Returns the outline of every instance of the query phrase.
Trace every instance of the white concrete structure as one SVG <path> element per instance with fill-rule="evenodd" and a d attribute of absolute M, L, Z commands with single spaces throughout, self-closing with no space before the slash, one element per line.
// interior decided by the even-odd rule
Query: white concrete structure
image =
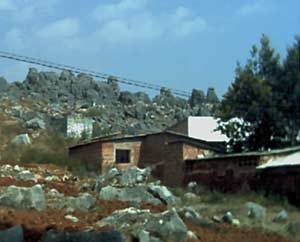
<path fill-rule="evenodd" d="M 218 127 L 218 123 L 216 119 L 212 117 L 200 116 L 191 116 L 184 120 L 185 121 L 180 122 L 169 128 L 167 130 L 179 133 L 184 134 L 192 138 L 194 138 L 202 140 L 209 142 L 224 142 L 228 141 L 228 137 L 227 136 L 222 134 L 220 131 L 216 131 L 217 127 Z"/>
<path fill-rule="evenodd" d="M 222 134 L 220 131 L 215 131 L 218 126 L 217 120 L 212 117 L 199 117 L 191 116 L 189 117 L 188 118 L 188 136 L 190 137 L 199 139 L 211 142 L 219 142 L 228 141 L 228 140 L 227 136 Z"/>
<path fill-rule="evenodd" d="M 300 151 L 286 156 L 285 157 L 281 157 L 273 158 L 268 162 L 267 163 L 257 167 L 259 169 L 263 169 L 275 167 L 288 166 L 299 166 L 300 164 Z"/>

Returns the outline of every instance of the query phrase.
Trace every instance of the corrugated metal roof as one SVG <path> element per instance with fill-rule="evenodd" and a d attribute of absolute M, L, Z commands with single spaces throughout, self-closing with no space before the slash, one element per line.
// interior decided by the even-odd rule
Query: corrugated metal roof
<path fill-rule="evenodd" d="M 276 167 L 287 166 L 300 166 L 300 151 L 283 157 L 274 158 L 270 160 L 270 161 L 265 164 L 258 166 L 257 169 L 263 169 Z"/>

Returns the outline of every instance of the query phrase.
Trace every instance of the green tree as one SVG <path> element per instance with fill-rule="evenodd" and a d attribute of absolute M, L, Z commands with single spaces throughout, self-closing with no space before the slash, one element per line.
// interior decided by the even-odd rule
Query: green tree
<path fill-rule="evenodd" d="M 235 80 L 229 88 L 222 101 L 217 115 L 225 126 L 220 125 L 221 131 L 229 136 L 233 150 L 237 151 L 246 150 L 254 150 L 272 148 L 280 145 L 281 140 L 284 135 L 282 128 L 283 113 L 278 104 L 282 101 L 282 97 L 278 96 L 280 88 L 283 70 L 282 65 L 280 63 L 280 57 L 270 45 L 270 42 L 267 36 L 263 35 L 260 42 L 260 48 L 253 46 L 251 52 L 251 56 L 248 60 L 245 66 L 237 65 Z M 233 125 L 228 121 L 234 118 L 239 118 L 234 120 L 242 120 L 247 125 L 241 125 L 241 121 L 239 125 Z M 238 132 L 244 134 L 237 136 L 236 133 Z M 235 127 L 237 132 L 232 132 Z"/>
<path fill-rule="evenodd" d="M 286 139 L 291 142 L 289 143 L 294 146 L 297 142 L 297 136 L 300 131 L 300 53 L 300 37 L 298 37 L 292 46 L 287 48 L 287 55 L 283 63 L 283 72 L 282 81 L 277 89 L 281 90 L 282 108 L 282 113 L 284 114 L 286 126 L 285 129 L 286 135 Z"/>

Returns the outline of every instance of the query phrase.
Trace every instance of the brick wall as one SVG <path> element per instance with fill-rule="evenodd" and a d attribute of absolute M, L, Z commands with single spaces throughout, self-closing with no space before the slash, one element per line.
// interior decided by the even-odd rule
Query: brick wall
<path fill-rule="evenodd" d="M 103 142 L 102 145 L 102 155 L 101 159 L 103 171 L 105 171 L 113 167 L 117 167 L 121 169 L 121 170 L 126 168 L 127 167 L 132 165 L 137 166 L 139 162 L 140 158 L 141 144 L 143 143 L 140 141 L 126 141 L 128 142 L 121 141 L 117 141 L 115 142 Z M 130 163 L 126 164 L 116 164 L 115 158 L 116 156 L 116 149 L 125 149 L 130 150 Z"/>
<path fill-rule="evenodd" d="M 254 179 L 256 172 L 256 168 L 261 162 L 259 156 L 255 156 L 251 157 L 234 157 L 219 159 L 198 160 L 192 161 L 187 161 L 185 165 L 185 172 L 184 183 L 186 184 L 191 181 L 196 181 L 206 185 L 212 189 L 218 189 L 224 191 L 235 191 L 239 189 L 246 184 L 254 187 L 255 183 Z"/>

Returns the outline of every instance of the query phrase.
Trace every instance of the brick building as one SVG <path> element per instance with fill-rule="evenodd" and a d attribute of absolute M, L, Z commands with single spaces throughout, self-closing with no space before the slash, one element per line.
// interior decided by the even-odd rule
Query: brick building
<path fill-rule="evenodd" d="M 109 169 L 112 167 L 117 167 L 121 169 L 131 165 L 142 167 L 150 166 L 154 168 L 153 175 L 162 180 L 166 184 L 171 185 L 178 185 L 182 184 L 184 177 L 184 160 L 191 159 L 196 159 L 202 157 L 209 157 L 224 152 L 224 146 L 219 142 L 210 142 L 190 137 L 171 131 L 165 131 L 157 133 L 144 134 L 133 136 L 125 136 L 115 135 L 98 138 L 86 143 L 77 145 L 69 148 L 69 154 L 70 158 L 80 160 L 85 162 L 89 168 L 98 170 L 101 172 Z"/>
<path fill-rule="evenodd" d="M 185 160 L 185 168 L 183 183 L 186 184 L 191 181 L 196 181 L 206 185 L 212 189 L 218 189 L 225 192 L 232 191 L 239 191 L 244 185 L 256 190 L 264 187 L 259 180 L 259 173 L 257 167 L 264 167 L 275 159 L 282 159 L 285 157 L 300 151 L 300 147 L 290 148 L 269 151 L 265 152 L 250 152 L 230 154 L 197 159 L 189 159 Z M 277 179 L 275 170 L 269 174 L 274 181 Z M 283 167 L 276 169 L 282 171 Z M 263 173 L 267 175 L 267 172 Z"/>

